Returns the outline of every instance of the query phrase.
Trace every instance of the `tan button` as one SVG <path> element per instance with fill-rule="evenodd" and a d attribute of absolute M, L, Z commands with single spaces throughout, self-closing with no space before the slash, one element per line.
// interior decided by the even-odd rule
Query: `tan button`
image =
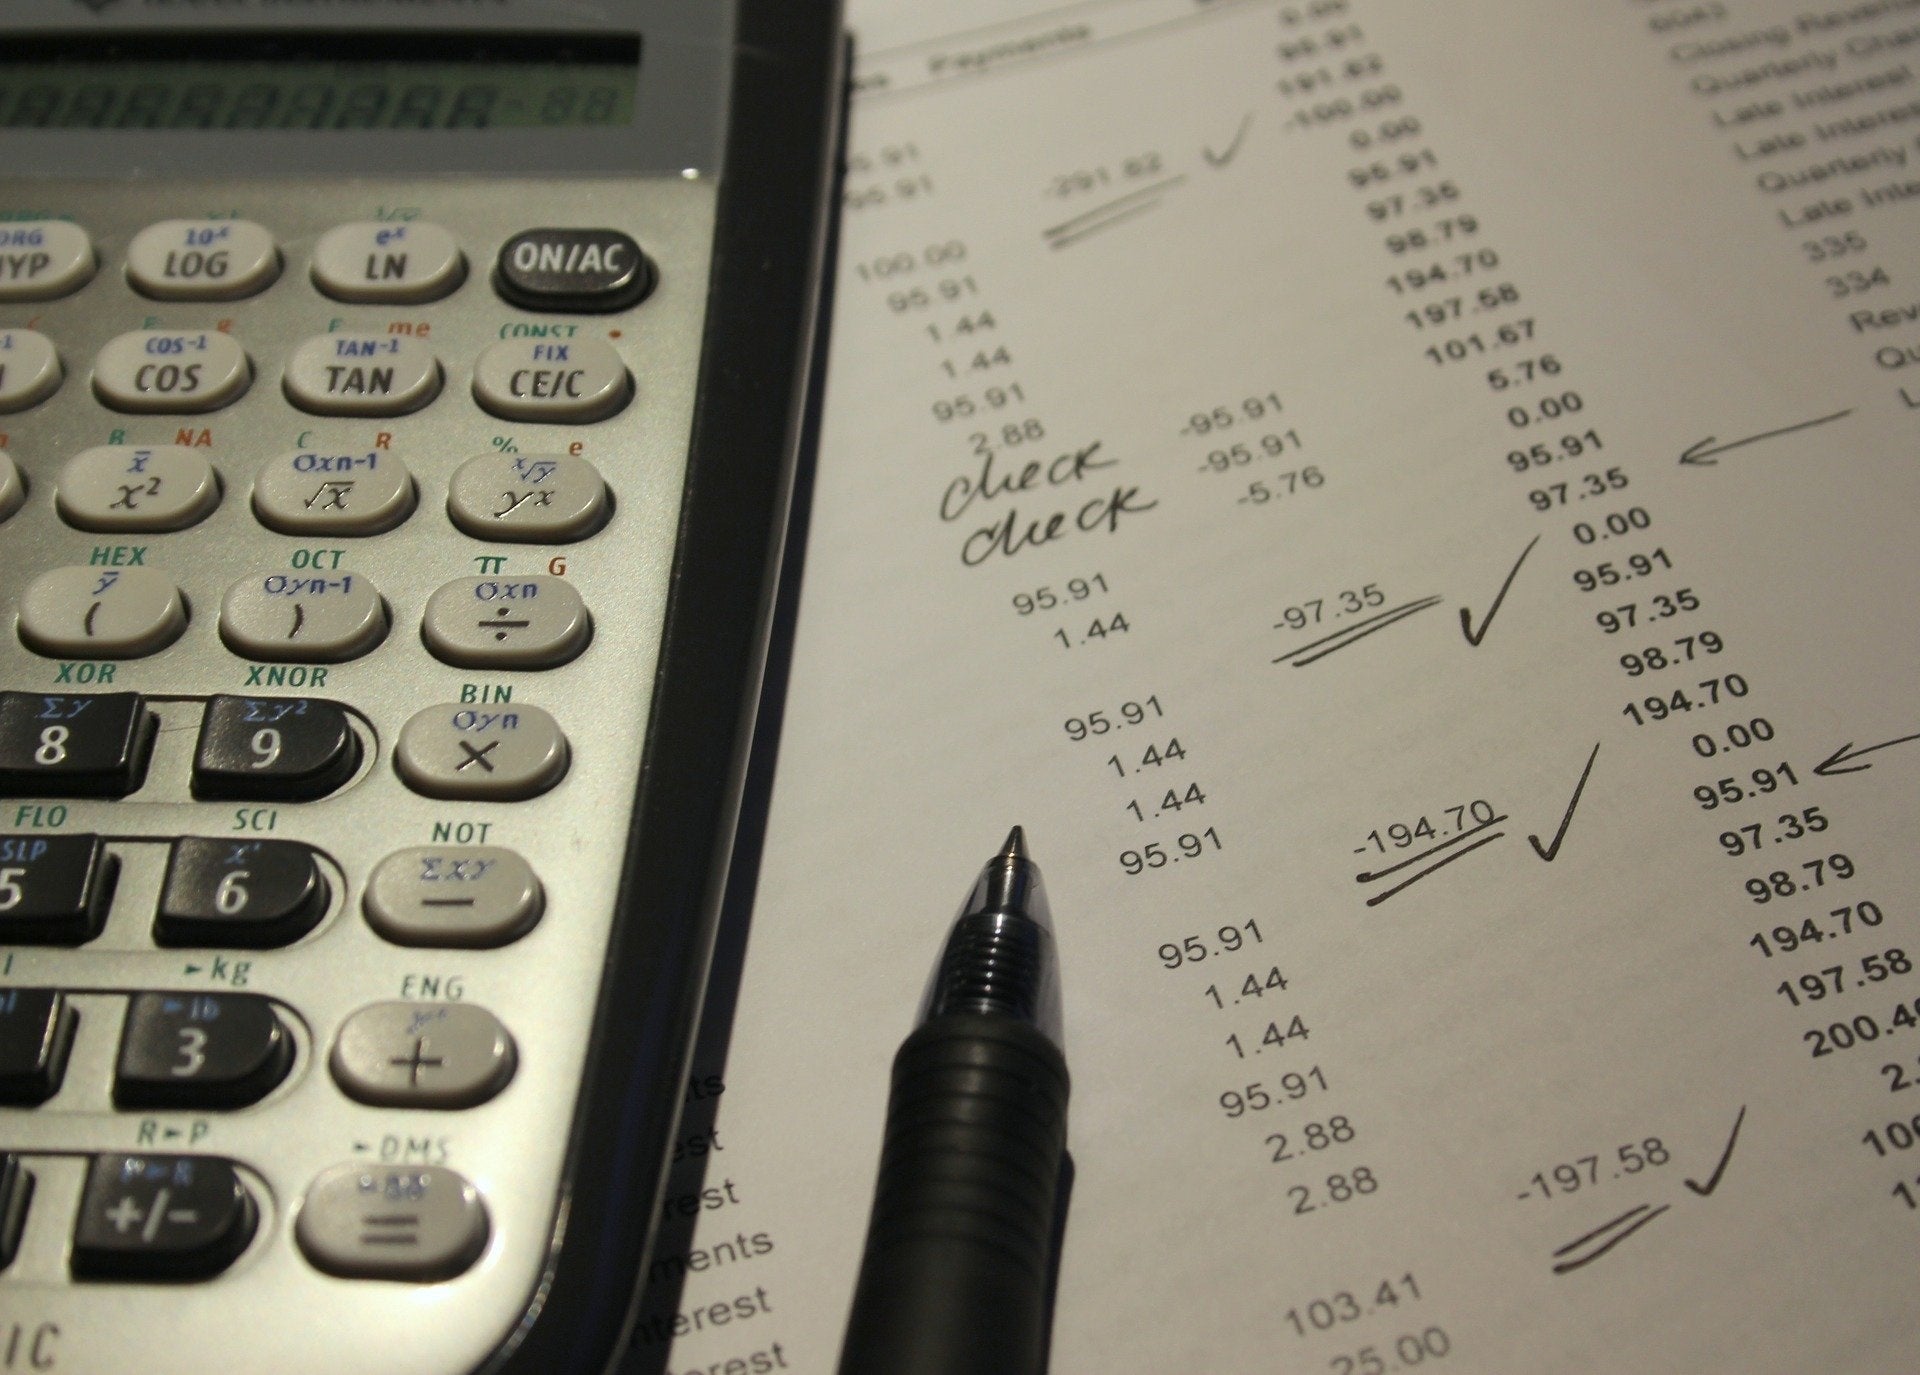
<path fill-rule="evenodd" d="M 411 413 L 434 399 L 441 386 L 441 368 L 428 345 L 410 336 L 339 333 L 321 335 L 302 344 L 288 361 L 282 382 L 289 401 L 307 411 L 323 415 L 390 416 Z"/>

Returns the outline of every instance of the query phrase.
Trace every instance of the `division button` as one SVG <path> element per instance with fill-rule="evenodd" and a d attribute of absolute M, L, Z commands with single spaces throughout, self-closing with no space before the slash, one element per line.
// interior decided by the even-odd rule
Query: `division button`
<path fill-rule="evenodd" d="M 22 642 L 42 656 L 111 659 L 143 657 L 166 647 L 179 637 L 188 623 L 185 603 L 178 588 L 163 573 L 143 568 L 112 570 L 75 566 L 44 572 L 29 585 L 20 600 L 18 628 Z"/>
<path fill-rule="evenodd" d="M 456 704 L 442 704 L 416 713 L 403 727 L 394 751 L 395 770 L 412 789 L 427 796 L 457 800 L 517 801 L 544 793 L 560 781 L 570 765 L 568 740 L 553 717 L 540 708 L 517 704 L 480 708 Z"/>
<path fill-rule="evenodd" d="M 411 336 L 340 333 L 325 334 L 304 342 L 289 359 L 282 382 L 291 403 L 316 415 L 396 416 L 422 408 L 436 396 L 441 386 L 441 365 L 427 344 Z"/>
<path fill-rule="evenodd" d="M 4 521 L 20 508 L 25 498 L 25 483 L 16 464 L 5 450 L 0 450 L 0 522 Z"/>
<path fill-rule="evenodd" d="M 78 225 L 66 221 L 44 220 L 0 224 L 0 302 L 47 301 L 70 294 L 90 280 L 96 268 L 96 256 L 88 233 Z"/>
<path fill-rule="evenodd" d="M 502 576 L 462 578 L 441 586 L 426 603 L 421 634 L 431 652 L 446 663 L 464 667 L 539 669 L 572 661 L 586 646 L 592 636 L 592 620 L 580 595 L 564 577 L 536 575 L 516 578 Z"/>
<path fill-rule="evenodd" d="M 221 635 L 233 652 L 263 661 L 344 662 L 368 652 L 384 638 L 389 624 L 385 604 L 372 583 L 362 575 L 353 574 L 276 573 L 251 576 L 233 585 L 223 599 L 220 622 Z"/>
<path fill-rule="evenodd" d="M 82 695 L 0 692 L 0 797 L 123 796 L 137 789 L 142 779 L 157 725 L 138 693 Z"/>
<path fill-rule="evenodd" d="M 518 1060 L 515 1044 L 504 1026 L 489 1011 L 470 1003 L 395 1002 L 371 1004 L 350 1015 L 338 1034 L 329 1061 L 336 1083 L 352 1098 L 370 1105 L 440 1109 L 467 1108 L 491 1099 L 511 1080 Z"/>
<path fill-rule="evenodd" d="M 260 224 L 243 220 L 175 220 L 157 222 L 136 234 L 127 248 L 127 274 L 134 288 L 151 297 L 176 300 L 228 300 L 253 295 L 268 286 L 280 273 L 280 256 L 271 233 Z"/>
<path fill-rule="evenodd" d="M 221 498 L 221 488 L 214 467 L 200 450 L 177 446 L 142 448 L 127 446 L 101 446 L 85 450 L 65 464 L 56 486 L 56 505 L 63 520 L 80 529 L 102 532 L 151 532 L 180 530 L 196 523 L 214 510 Z"/>
<path fill-rule="evenodd" d="M 0 1153 L 0 1271 L 4 1271 L 11 1263 L 17 1252 L 34 1186 L 34 1178 L 22 1165 L 18 1157 L 10 1153 Z"/>
<path fill-rule="evenodd" d="M 114 1104 L 121 1108 L 237 1108 L 256 1102 L 284 1079 L 293 1061 L 292 1039 L 270 999 L 256 994 L 147 992 L 132 997 L 122 1034 L 113 1089 Z"/>
<path fill-rule="evenodd" d="M 466 533 L 482 539 L 528 543 L 571 542 L 596 532 L 606 520 L 610 506 L 607 485 L 595 467 L 583 458 L 558 454 L 485 454 L 469 459 L 455 472 L 449 488 L 448 513 L 453 523 Z"/>
<path fill-rule="evenodd" d="M 94 392 L 105 405 L 121 411 L 139 413 L 199 413 L 221 408 L 241 396 L 252 382 L 251 364 L 239 342 L 223 332 L 142 330 L 122 334 L 107 343 L 96 357 L 93 376 Z"/>
<path fill-rule="evenodd" d="M 463 1176 L 442 1167 L 345 1163 L 326 1170 L 307 1189 L 295 1230 L 298 1245 L 311 1263 L 323 1272 L 340 1277 L 419 1282 L 446 1281 L 466 1271 L 483 1252 L 489 1235 L 489 1218 L 479 1193 Z"/>
<path fill-rule="evenodd" d="M 70 1269 L 79 1279 L 183 1281 L 209 1278 L 223 1271 L 245 1250 L 258 1225 L 258 1208 L 231 1161 L 205 1156 L 102 1154 L 94 1157 L 89 1166 L 73 1240 Z"/>
<path fill-rule="evenodd" d="M 452 234 L 439 225 L 420 221 L 397 223 L 375 221 L 343 224 L 322 235 L 314 249 L 311 275 L 318 290 L 338 300 L 367 303 L 420 302 L 444 297 L 458 287 L 466 275 L 466 262 Z"/>
<path fill-rule="evenodd" d="M 525 309 L 576 312 L 610 312 L 624 309 L 646 297 L 655 282 L 653 267 L 635 240 L 619 230 L 606 228 L 532 228 L 516 234 L 501 247 L 496 264 L 495 286 L 502 298 Z"/>
<path fill-rule="evenodd" d="M 508 944 L 532 928 L 542 914 L 544 890 L 528 861 L 509 848 L 490 847 L 416 847 L 397 851 L 379 862 L 368 882 L 362 906 L 369 924 L 388 941 L 409 946 L 488 948 Z"/>
<path fill-rule="evenodd" d="M 0 413 L 16 412 L 33 406 L 57 390 L 63 378 L 63 368 L 51 340 L 39 333 L 23 329 L 0 329 Z"/>
<path fill-rule="evenodd" d="M 327 795 L 347 781 L 359 766 L 362 750 L 344 707 L 319 698 L 264 698 L 218 695 L 209 699 L 201 725 L 191 781 L 193 796 L 205 800 L 306 801 Z"/>
<path fill-rule="evenodd" d="M 0 988 L 0 1104 L 11 1106 L 35 1106 L 52 1097 L 60 1089 L 78 1018 L 62 991 L 48 988 Z"/>
<path fill-rule="evenodd" d="M 380 533 L 399 525 L 411 514 L 416 502 L 415 485 L 406 465 L 397 456 L 385 452 L 329 453 L 302 451 L 273 458 L 261 468 L 253 490 L 253 510 L 261 523 L 279 532 L 298 535 L 361 536 Z"/>
<path fill-rule="evenodd" d="M 96 937 L 102 928 L 118 873 L 118 861 L 106 851 L 103 839 L 95 834 L 37 835 L 0 835 L 0 945 L 21 944 L 79 945 Z"/>
<path fill-rule="evenodd" d="M 611 346 L 595 340 L 577 339 L 562 341 L 518 339 L 498 342 L 485 349 L 475 367 L 472 395 L 482 408 L 502 418 L 540 422 L 576 424 L 597 421 L 622 410 L 632 395 L 632 381 L 623 362 Z"/>
<path fill-rule="evenodd" d="M 325 912 L 331 893 L 311 847 L 289 840 L 231 840 L 189 837 L 173 841 L 154 929 L 156 943 L 166 946 L 269 948 L 287 945 L 312 929 Z"/>

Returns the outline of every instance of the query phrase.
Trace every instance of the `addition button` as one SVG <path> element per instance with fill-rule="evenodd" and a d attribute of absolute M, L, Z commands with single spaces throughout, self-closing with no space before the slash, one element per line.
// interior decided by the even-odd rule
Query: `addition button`
<path fill-rule="evenodd" d="M 449 1109 L 469 1108 L 492 1098 L 511 1080 L 518 1060 L 514 1040 L 495 1015 L 472 1003 L 421 1003 L 396 1001 L 368 1005 L 350 1016 L 339 1031 L 329 1061 L 335 1081 L 352 1099 L 377 1106 Z"/>
<path fill-rule="evenodd" d="M 73 1240 L 70 1266 L 76 1278 L 87 1280 L 199 1281 L 222 1272 L 244 1251 L 258 1227 L 258 1208 L 231 1161 L 203 1156 L 101 1154 L 93 1158 L 88 1171 Z"/>
<path fill-rule="evenodd" d="M 325 1273 L 346 1278 L 428 1282 L 448 1280 L 466 1271 L 483 1252 L 490 1232 L 487 1211 L 477 1189 L 461 1175 L 441 1167 L 345 1163 L 324 1171 L 307 1189 L 295 1230 L 297 1242 L 311 1264 Z"/>

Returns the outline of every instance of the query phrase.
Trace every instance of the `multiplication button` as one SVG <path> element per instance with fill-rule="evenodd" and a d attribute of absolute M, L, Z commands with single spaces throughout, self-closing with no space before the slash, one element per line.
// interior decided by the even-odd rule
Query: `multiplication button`
<path fill-rule="evenodd" d="M 566 737 L 553 717 L 538 707 L 516 704 L 482 708 L 445 703 L 416 713 L 403 727 L 394 751 L 394 767 L 408 787 L 427 796 L 457 800 L 511 801 L 533 797 L 552 788 L 566 774 L 571 757 Z"/>
<path fill-rule="evenodd" d="M 290 402 L 304 410 L 321 415 L 392 416 L 413 412 L 435 398 L 441 386 L 441 365 L 427 344 L 411 336 L 330 333 L 308 340 L 294 352 L 286 367 L 282 385 Z"/>
<path fill-rule="evenodd" d="M 218 409 L 237 399 L 252 383 L 251 363 L 239 342 L 221 331 L 138 330 L 119 335 L 104 346 L 94 360 L 93 386 L 98 399 L 113 409 L 134 413 L 198 413 Z"/>
<path fill-rule="evenodd" d="M 361 536 L 381 533 L 404 522 L 415 507 L 415 485 L 405 463 L 393 454 L 377 451 L 330 453 L 309 450 L 282 455 L 262 465 L 253 490 L 253 510 L 261 523 L 279 532 L 298 535 Z"/>
<path fill-rule="evenodd" d="M 66 221 L 42 220 L 0 224 L 0 301 L 11 302 L 53 300 L 77 290 L 91 278 L 97 265 L 90 235 L 78 225 Z"/>
<path fill-rule="evenodd" d="M 576 424 L 598 421 L 623 409 L 632 395 L 632 379 L 614 348 L 597 340 L 576 339 L 563 341 L 520 339 L 497 342 L 483 352 L 474 370 L 473 396 L 482 408 L 501 418 L 540 422 Z"/>
<path fill-rule="evenodd" d="M 584 601 L 564 577 L 541 575 L 520 578 L 472 576 L 442 585 L 427 602 L 421 632 L 430 651 L 440 659 L 455 666 L 534 669 L 552 667 L 570 661 L 584 649 L 591 637 L 592 623 Z"/>
<path fill-rule="evenodd" d="M 343 301 L 369 303 L 417 302 L 437 299 L 451 292 L 464 280 L 467 265 L 452 234 L 439 225 L 421 221 L 397 223 L 375 221 L 341 224 L 320 237 L 313 254 L 312 275 L 315 286 L 326 295 Z"/>
<path fill-rule="evenodd" d="M 271 948 L 287 945 L 310 931 L 325 912 L 331 892 L 311 847 L 290 840 L 231 840 L 189 836 L 173 842 L 153 934 L 157 944 L 168 946 Z"/>
<path fill-rule="evenodd" d="M 345 1278 L 430 1282 L 448 1280 L 468 1269 L 484 1250 L 490 1230 L 486 1209 L 477 1190 L 463 1176 L 443 1167 L 345 1163 L 326 1170 L 307 1188 L 296 1226 L 296 1240 L 311 1264 L 323 1272 Z"/>
<path fill-rule="evenodd" d="M 135 289 L 154 298 L 180 300 L 223 300 L 240 298 L 260 292 L 278 276 L 281 260 L 271 233 L 259 224 L 246 220 L 178 219 L 159 222 L 137 233 L 127 248 L 127 275 Z"/>
<path fill-rule="evenodd" d="M 485 454 L 469 459 L 455 472 L 449 488 L 448 513 L 453 523 L 466 533 L 482 539 L 524 543 L 573 542 L 593 533 L 604 523 L 611 505 L 606 484 L 597 469 L 583 458 L 561 454 Z"/>
<path fill-rule="evenodd" d="M 379 862 L 368 882 L 362 906 L 369 924 L 388 941 L 407 946 L 490 948 L 507 944 L 530 930 L 540 917 L 545 895 L 531 866 L 520 854 L 502 847 L 415 847 L 395 852 Z"/>
<path fill-rule="evenodd" d="M 246 1248 L 258 1225 L 258 1208 L 231 1161 L 203 1156 L 105 1154 L 94 1157 L 89 1167 L 71 1252 L 71 1271 L 79 1279 L 182 1281 L 208 1278 L 226 1269 Z"/>
<path fill-rule="evenodd" d="M 71 694 L 0 692 L 0 797 L 123 796 L 136 790 L 142 780 L 157 724 L 140 695 L 132 693 Z"/>
<path fill-rule="evenodd" d="M 512 1036 L 493 1014 L 473 1003 L 420 1003 L 395 1001 L 369 1005 L 352 1014 L 338 1032 L 329 1062 L 335 1080 L 350 1097 L 370 1105 L 440 1109 L 467 1108 L 491 1099 L 512 1079 L 518 1056 Z"/>
<path fill-rule="evenodd" d="M 30 584 L 20 599 L 18 629 L 21 640 L 31 649 L 46 657 L 132 659 L 152 654 L 174 642 L 187 626 L 187 610 L 179 589 L 168 577 L 154 570 L 139 568 L 108 570 L 77 566 L 46 571 Z"/>
<path fill-rule="evenodd" d="M 203 717 L 193 767 L 191 789 L 196 798 L 274 801 L 306 801 L 327 795 L 348 780 L 359 766 L 362 750 L 344 707 L 319 698 L 263 698 L 217 695 L 209 700 Z"/>
<path fill-rule="evenodd" d="M 172 531 L 190 527 L 214 510 L 222 496 L 216 471 L 203 453 L 189 447 L 98 446 L 84 451 L 65 464 L 56 484 L 56 506 L 66 523 L 82 530 L 111 533 Z"/>
<path fill-rule="evenodd" d="M 223 599 L 220 622 L 221 636 L 234 652 L 264 661 L 341 662 L 365 654 L 384 638 L 388 625 L 385 604 L 373 584 L 361 574 L 272 574 L 252 576 L 233 585 Z"/>
<path fill-rule="evenodd" d="M 63 377 L 63 368 L 51 340 L 38 332 L 22 329 L 0 329 L 0 413 L 20 411 L 35 405 L 58 389 Z"/>

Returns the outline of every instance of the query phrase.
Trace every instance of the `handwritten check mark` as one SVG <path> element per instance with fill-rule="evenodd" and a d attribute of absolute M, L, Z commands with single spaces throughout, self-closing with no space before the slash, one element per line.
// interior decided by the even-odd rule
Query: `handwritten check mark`
<path fill-rule="evenodd" d="M 1209 165 L 1218 168 L 1226 166 L 1238 152 L 1250 127 L 1253 115 L 1249 112 L 1243 118 L 1232 140 L 1224 152 L 1217 154 L 1208 146 L 1203 145 L 1202 153 Z"/>
<path fill-rule="evenodd" d="M 1460 614 L 1462 632 L 1471 647 L 1477 648 L 1481 644 L 1494 617 L 1500 608 L 1518 572 L 1541 537 L 1536 535 L 1523 551 L 1501 586 L 1478 630 L 1474 630 L 1470 609 L 1463 607 Z"/>
<path fill-rule="evenodd" d="M 1740 1132 L 1746 1110 L 1744 1104 L 1740 1110 L 1719 1162 L 1704 1185 L 1690 1178 L 1683 1179 L 1685 1186 L 1699 1196 L 1709 1196 L 1718 1185 L 1728 1165 Z"/>
<path fill-rule="evenodd" d="M 1559 826 L 1550 844 L 1543 847 L 1537 835 L 1528 835 L 1529 842 L 1540 859 L 1550 863 L 1556 858 L 1571 822 L 1572 817 L 1592 771 L 1600 745 L 1597 741 L 1592 751 Z"/>

